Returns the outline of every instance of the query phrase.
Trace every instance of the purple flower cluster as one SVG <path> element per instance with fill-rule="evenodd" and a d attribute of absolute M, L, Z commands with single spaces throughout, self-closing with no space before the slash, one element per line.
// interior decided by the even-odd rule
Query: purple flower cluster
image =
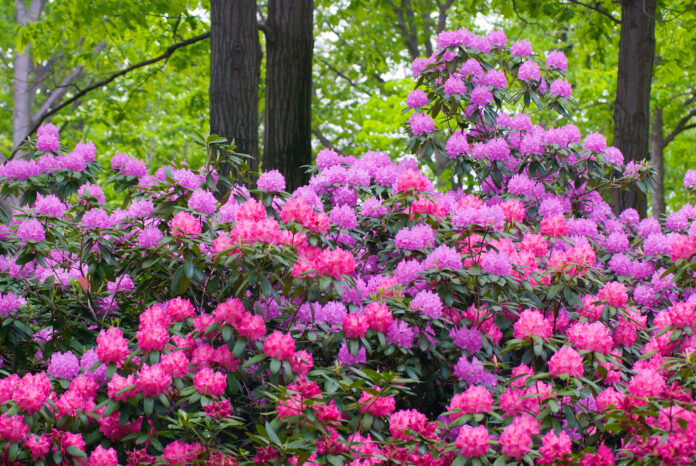
<path fill-rule="evenodd" d="M 426 249 L 434 246 L 435 240 L 434 230 L 428 224 L 420 224 L 410 228 L 406 227 L 398 231 L 394 240 L 396 248 L 407 250 L 417 250 Z"/>

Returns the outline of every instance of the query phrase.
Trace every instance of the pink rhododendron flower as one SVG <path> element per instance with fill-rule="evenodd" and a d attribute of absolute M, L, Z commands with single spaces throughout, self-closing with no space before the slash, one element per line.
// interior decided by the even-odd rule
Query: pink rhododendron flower
<path fill-rule="evenodd" d="M 295 342 L 290 334 L 284 334 L 277 330 L 276 330 L 266 337 L 263 347 L 265 355 L 272 358 L 275 358 L 282 361 L 290 361 L 294 355 L 295 347 Z"/>
<path fill-rule="evenodd" d="M 543 457 L 539 461 L 540 464 L 552 464 L 556 461 L 566 459 L 572 453 L 571 449 L 572 445 L 571 439 L 564 431 L 557 435 L 552 429 L 543 438 L 543 443 L 539 451 Z"/>
<path fill-rule="evenodd" d="M 195 219 L 192 215 L 186 212 L 179 212 L 173 218 L 171 224 L 172 236 L 191 236 L 193 237 L 198 236 L 201 232 L 201 225 L 199 221 Z"/>
<path fill-rule="evenodd" d="M 487 452 L 489 447 L 488 445 L 489 433 L 485 426 L 481 425 L 474 427 L 465 424 L 460 430 L 455 441 L 455 446 L 459 449 L 459 453 L 467 458 L 471 458 L 484 456 Z"/>
<path fill-rule="evenodd" d="M 59 152 L 59 132 L 55 125 L 51 123 L 47 123 L 40 126 L 37 131 L 37 143 L 36 147 L 38 151 Z"/>
<path fill-rule="evenodd" d="M 567 331 L 568 341 L 574 345 L 578 350 L 595 351 L 606 354 L 612 351 L 613 341 L 609 330 L 602 322 L 584 323 L 579 322 L 572 325 Z"/>
<path fill-rule="evenodd" d="M 530 451 L 532 440 L 531 436 L 539 433 L 540 429 L 539 424 L 534 418 L 527 414 L 513 418 L 512 423 L 505 427 L 500 437 L 501 451 L 504 454 L 520 462 L 522 456 Z"/>
<path fill-rule="evenodd" d="M 170 320 L 174 322 L 181 322 L 195 315 L 195 309 L 193 305 L 189 300 L 177 297 L 167 302 L 165 311 Z"/>
<path fill-rule="evenodd" d="M 572 377 L 579 377 L 583 375 L 584 371 L 582 358 L 578 352 L 568 346 L 563 346 L 555 353 L 551 357 L 548 364 L 549 366 L 549 372 L 555 375 L 566 374 Z"/>
<path fill-rule="evenodd" d="M 401 410 L 394 413 L 390 416 L 389 425 L 389 429 L 392 436 L 396 439 L 408 440 L 414 437 L 406 432 L 411 431 L 427 437 L 433 434 L 436 424 L 434 423 L 429 423 L 425 415 L 416 410 L 410 410 Z"/>
<path fill-rule="evenodd" d="M 343 320 L 342 327 L 346 337 L 349 338 L 359 338 L 364 337 L 366 332 L 369 327 L 369 321 L 367 315 L 351 314 L 346 315 Z"/>
<path fill-rule="evenodd" d="M 462 393 L 454 395 L 446 411 L 455 411 L 459 410 L 459 412 L 449 415 L 450 421 L 458 418 L 465 414 L 487 413 L 491 410 L 493 403 L 493 399 L 489 390 L 482 386 L 472 386 Z"/>
<path fill-rule="evenodd" d="M 111 327 L 106 330 L 101 330 L 97 338 L 97 344 L 96 351 L 99 358 L 102 362 L 109 364 L 109 363 L 122 364 L 127 358 L 129 354 L 128 344 L 127 340 L 123 337 L 123 332 L 117 327 Z"/>
<path fill-rule="evenodd" d="M 429 115 L 420 113 L 414 113 L 409 119 L 409 125 L 413 134 L 419 136 L 424 134 L 434 132 L 435 126 L 433 119 Z"/>
<path fill-rule="evenodd" d="M 394 412 L 396 403 L 394 397 L 390 396 L 373 395 L 365 391 L 363 391 L 359 400 L 358 404 L 362 413 L 368 412 L 375 416 L 387 416 Z M 380 387 L 372 387 L 376 391 L 380 392 Z"/>
<path fill-rule="evenodd" d="M 625 286 L 622 283 L 613 281 L 606 284 L 598 291 L 598 299 L 605 301 L 608 305 L 620 308 L 622 308 L 627 304 L 628 298 Z"/>
<path fill-rule="evenodd" d="M 406 103 L 409 108 L 416 108 L 425 106 L 428 102 L 427 94 L 423 90 L 417 89 L 412 90 L 407 97 Z"/>
<path fill-rule="evenodd" d="M 219 396 L 224 394 L 227 386 L 227 381 L 226 376 L 222 373 L 205 367 L 197 372 L 193 379 L 195 388 L 203 395 Z"/>
<path fill-rule="evenodd" d="M 150 366 L 146 365 L 142 366 L 135 382 L 137 389 L 146 397 L 154 397 L 160 395 L 166 391 L 171 381 L 171 377 L 160 363 Z"/>
<path fill-rule="evenodd" d="M 393 317 L 391 312 L 387 307 L 386 303 L 374 301 L 369 304 L 365 307 L 364 315 L 368 322 L 369 328 L 385 333 L 393 322 Z"/>
<path fill-rule="evenodd" d="M 528 309 L 520 314 L 519 318 L 514 325 L 514 338 L 523 339 L 527 339 L 533 336 L 537 336 L 543 338 L 549 338 L 552 334 L 552 323 L 544 317 L 542 313 L 536 310 Z"/>
<path fill-rule="evenodd" d="M 312 354 L 304 350 L 301 350 L 296 352 L 290 360 L 290 365 L 293 372 L 297 375 L 302 376 L 306 376 L 313 366 L 314 365 L 313 358 Z"/>
<path fill-rule="evenodd" d="M 116 451 L 113 448 L 105 449 L 100 445 L 98 445 L 95 450 L 94 449 L 89 458 L 89 466 L 118 466 L 118 459 Z"/>

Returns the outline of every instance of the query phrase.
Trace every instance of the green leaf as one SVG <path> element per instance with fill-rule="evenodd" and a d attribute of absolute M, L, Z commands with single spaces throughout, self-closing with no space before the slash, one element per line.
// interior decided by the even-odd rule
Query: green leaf
<path fill-rule="evenodd" d="M 242 354 L 245 348 L 247 343 L 245 338 L 241 338 L 236 341 L 232 351 L 233 357 L 238 359 Z"/>
<path fill-rule="evenodd" d="M 192 279 L 194 275 L 194 265 L 192 261 L 185 261 L 183 265 L 184 274 L 188 279 Z"/>
<path fill-rule="evenodd" d="M 76 447 L 72 445 L 71 445 L 66 448 L 66 452 L 77 458 L 86 458 L 87 456 L 85 452 Z"/>
<path fill-rule="evenodd" d="M 154 406 L 154 398 L 148 397 L 147 396 L 144 400 L 144 411 L 147 416 L 151 416 L 153 412 Z"/>
<path fill-rule="evenodd" d="M 227 325 L 226 324 L 223 328 L 222 333 L 223 341 L 228 342 L 232 339 L 233 335 L 233 331 L 231 326 Z"/>
<path fill-rule="evenodd" d="M 183 265 L 177 270 L 172 278 L 171 287 L 171 296 L 178 296 L 183 294 L 188 288 L 190 281 L 185 273 Z"/>
<path fill-rule="evenodd" d="M 246 369 L 250 366 L 257 364 L 265 359 L 267 357 L 262 353 L 260 353 L 245 361 L 243 365 L 242 364 L 242 368 Z"/>
<path fill-rule="evenodd" d="M 281 443 L 280 439 L 275 431 L 272 426 L 270 422 L 266 421 L 265 426 L 266 432 L 270 440 L 277 445 L 281 445 Z"/>
<path fill-rule="evenodd" d="M 11 443 L 9 447 L 9 451 L 8 452 L 9 458 L 11 461 L 15 461 L 19 452 L 18 444 L 16 443 Z"/>
<path fill-rule="evenodd" d="M 111 380 L 111 379 L 115 373 L 117 368 L 115 363 L 112 362 L 107 366 L 106 375 L 107 380 Z"/>

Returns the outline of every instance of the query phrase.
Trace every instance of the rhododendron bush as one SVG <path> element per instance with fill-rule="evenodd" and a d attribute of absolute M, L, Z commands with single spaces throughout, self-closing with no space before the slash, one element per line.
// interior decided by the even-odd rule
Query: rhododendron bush
<path fill-rule="evenodd" d="M 570 121 L 572 86 L 563 78 L 567 62 L 562 52 L 535 53 L 525 40 L 510 44 L 500 29 L 483 36 L 460 30 L 439 34 L 437 53 L 412 65 L 418 86 L 407 98 L 410 151 L 425 158 L 440 150 L 450 156 L 456 181 L 469 189 L 438 192 L 411 157 L 394 162 L 386 154 L 369 152 L 357 158 L 321 150 L 308 185 L 287 194 L 282 174 L 268 171 L 247 187 L 219 177 L 214 169 L 169 166 L 151 169 L 138 159 L 119 153 L 103 168 L 91 143 L 64 148 L 54 126 L 42 126 L 23 160 L 8 161 L 0 170 L 3 194 L 21 196 L 11 223 L 1 227 L 0 328 L 3 368 L 0 391 L 0 452 L 2 464 L 275 464 L 583 464 L 692 463 L 696 457 L 694 295 L 695 208 L 688 204 L 661 223 L 628 210 L 615 217 L 604 198 L 610 190 L 645 181 L 649 167 L 629 162 L 598 133 L 582 135 Z"/>

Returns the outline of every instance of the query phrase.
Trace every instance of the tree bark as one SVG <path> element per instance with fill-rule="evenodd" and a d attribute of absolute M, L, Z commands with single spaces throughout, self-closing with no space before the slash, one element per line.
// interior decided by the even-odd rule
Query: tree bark
<path fill-rule="evenodd" d="M 210 43 L 211 48 L 209 98 L 210 102 L 210 130 L 212 134 L 224 137 L 236 145 L 236 151 L 253 157 L 247 162 L 253 172 L 257 169 L 258 153 L 258 89 L 262 54 L 256 17 L 256 0 L 211 0 L 211 20 Z M 223 163 L 218 169 L 222 175 L 234 175 L 231 164 Z"/>
<path fill-rule="evenodd" d="M 13 138 L 12 143 L 14 151 L 29 134 L 32 123 L 33 109 L 35 100 L 34 95 L 34 88 L 31 83 L 31 74 L 34 67 L 28 46 L 21 54 L 16 54 L 14 59 L 13 82 Z M 46 0 L 32 0 L 27 8 L 24 0 L 16 0 L 16 16 L 17 24 L 21 26 L 28 23 L 38 21 Z"/>
<path fill-rule="evenodd" d="M 659 220 L 664 215 L 665 211 L 664 184 L 664 161 L 663 152 L 665 145 L 663 129 L 663 114 L 661 106 L 652 110 L 652 127 L 650 144 L 651 148 L 651 162 L 655 170 L 653 181 L 652 202 L 651 201 L 652 216 Z"/>
<path fill-rule="evenodd" d="M 13 131 L 12 144 L 13 150 L 19 146 L 27 136 L 32 124 L 32 116 L 34 100 L 30 84 L 30 74 L 32 65 L 29 51 L 27 49 L 22 53 L 17 55 L 14 60 L 13 91 L 14 104 L 13 107 Z"/>
<path fill-rule="evenodd" d="M 650 94 L 655 47 L 655 22 L 656 0 L 622 0 L 622 10 L 616 99 L 614 107 L 614 145 L 622 151 L 625 161 L 639 161 L 646 158 L 649 150 Z M 647 205 L 646 196 L 632 185 L 629 189 L 614 193 L 614 209 L 618 213 L 628 208 L 635 208 L 642 215 L 646 215 Z"/>
<path fill-rule="evenodd" d="M 270 33 L 267 38 L 266 97 L 263 170 L 278 169 L 286 178 L 287 190 L 291 192 L 308 181 L 308 176 L 302 166 L 311 164 L 311 104 L 313 37 L 313 0 L 269 0 L 267 24 Z"/>

